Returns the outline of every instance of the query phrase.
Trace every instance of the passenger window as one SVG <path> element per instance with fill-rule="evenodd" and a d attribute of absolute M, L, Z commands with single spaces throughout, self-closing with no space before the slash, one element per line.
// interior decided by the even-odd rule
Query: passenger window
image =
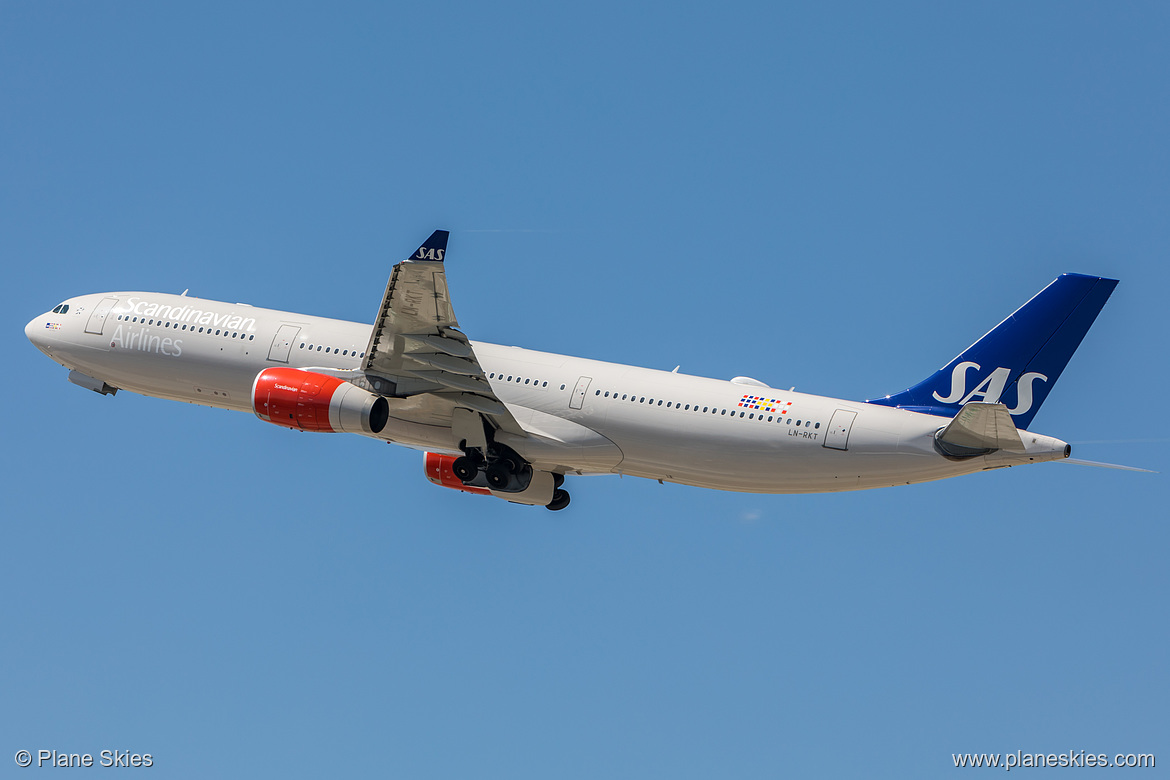
<path fill-rule="evenodd" d="M 663 401 L 661 400 L 660 399 L 657 403 L 658 406 L 662 406 L 663 405 Z"/>
<path fill-rule="evenodd" d="M 819 429 L 820 425 L 820 423 L 818 422 L 814 425 L 814 429 Z"/>

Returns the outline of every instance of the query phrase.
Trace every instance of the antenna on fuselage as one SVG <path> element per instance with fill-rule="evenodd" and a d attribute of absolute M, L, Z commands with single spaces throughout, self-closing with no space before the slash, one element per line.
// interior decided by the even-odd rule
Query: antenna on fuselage
<path fill-rule="evenodd" d="M 187 288 L 181 293 L 181 297 L 186 297 L 189 290 L 189 288 Z"/>

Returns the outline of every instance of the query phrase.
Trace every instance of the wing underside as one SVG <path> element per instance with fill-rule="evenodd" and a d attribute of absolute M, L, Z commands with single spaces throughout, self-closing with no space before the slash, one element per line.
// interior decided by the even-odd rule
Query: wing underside
<path fill-rule="evenodd" d="M 363 366 L 365 373 L 392 383 L 392 397 L 410 399 L 411 403 L 392 406 L 392 414 L 417 422 L 435 425 L 450 425 L 455 409 L 464 408 L 480 413 L 498 429 L 524 436 L 524 431 L 493 391 L 467 337 L 461 332 L 450 301 L 443 260 L 449 235 L 447 231 L 436 231 L 410 258 L 394 266 L 376 319 Z"/>

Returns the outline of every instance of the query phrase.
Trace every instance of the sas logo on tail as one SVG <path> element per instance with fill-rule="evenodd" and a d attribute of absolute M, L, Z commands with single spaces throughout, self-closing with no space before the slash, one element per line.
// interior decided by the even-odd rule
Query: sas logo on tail
<path fill-rule="evenodd" d="M 967 393 L 966 372 L 972 368 L 980 371 L 980 365 L 970 361 L 964 361 L 955 366 L 952 373 L 950 394 L 946 397 L 940 396 L 937 391 L 932 394 L 939 403 L 963 405 L 971 401 L 998 403 L 1011 374 L 1011 369 L 1001 367 L 997 368 Z M 1033 383 L 1037 380 L 1047 382 L 1049 377 L 1037 372 L 1026 372 L 1017 379 L 1017 406 L 1008 410 L 1011 415 L 1023 414 L 1030 410 L 1033 402 Z"/>
<path fill-rule="evenodd" d="M 445 250 L 441 248 L 436 249 L 432 248 L 421 247 L 412 259 L 416 259 L 438 261 L 443 261 L 444 254 Z"/>

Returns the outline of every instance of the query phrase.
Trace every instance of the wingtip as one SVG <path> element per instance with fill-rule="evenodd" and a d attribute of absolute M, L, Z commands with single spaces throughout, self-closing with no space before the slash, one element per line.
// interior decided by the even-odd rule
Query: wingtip
<path fill-rule="evenodd" d="M 431 235 L 409 259 L 417 261 L 425 261 L 442 262 L 445 256 L 449 235 L 449 230 L 435 230 Z"/>

